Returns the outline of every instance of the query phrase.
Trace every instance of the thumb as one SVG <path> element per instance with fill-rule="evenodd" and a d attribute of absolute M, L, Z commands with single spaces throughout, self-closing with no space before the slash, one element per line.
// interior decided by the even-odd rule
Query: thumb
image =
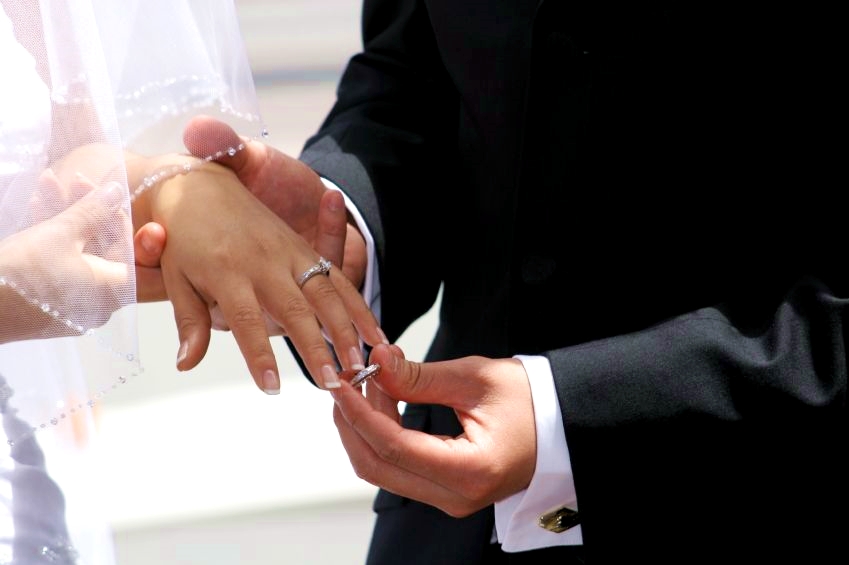
<path fill-rule="evenodd" d="M 133 240 L 134 244 L 135 261 L 138 266 L 151 267 L 159 267 L 161 256 L 165 246 L 166 238 L 166 232 L 162 225 L 155 222 L 148 222 L 140 227 L 136 233 Z"/>
<path fill-rule="evenodd" d="M 343 266 L 345 243 L 348 230 L 347 212 L 342 195 L 338 190 L 327 190 L 322 196 L 320 201 L 316 235 L 313 247 L 319 254 L 338 266 Z"/>
<path fill-rule="evenodd" d="M 164 227 L 155 222 L 149 222 L 139 228 L 133 239 L 134 247 L 137 301 L 142 302 L 150 302 L 168 299 L 160 267 L 160 259 L 166 243 L 166 233 Z"/>
<path fill-rule="evenodd" d="M 406 360 L 395 345 L 378 344 L 373 349 L 370 356 L 370 363 L 378 363 L 381 367 L 380 373 L 374 377 L 374 381 L 383 392 L 394 399 L 411 403 L 440 404 L 447 406 L 454 406 L 465 403 L 463 398 L 457 398 L 462 389 L 463 377 L 456 369 L 456 362 L 441 362 L 423 363 Z"/>
<path fill-rule="evenodd" d="M 193 118 L 187 123 L 183 133 L 183 142 L 187 149 L 193 156 L 204 159 L 215 155 L 215 161 L 231 169 L 239 176 L 249 164 L 249 152 L 237 149 L 244 144 L 244 140 L 237 134 L 230 125 L 211 116 L 201 115 Z M 222 155 L 216 156 L 218 152 L 224 150 Z M 226 150 L 233 148 L 235 152 Z"/>

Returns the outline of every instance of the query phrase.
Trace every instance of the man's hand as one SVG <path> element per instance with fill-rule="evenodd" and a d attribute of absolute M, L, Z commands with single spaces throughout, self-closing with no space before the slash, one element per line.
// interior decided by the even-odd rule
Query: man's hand
<path fill-rule="evenodd" d="M 536 433 L 530 386 L 523 366 L 519 360 L 472 357 L 432 363 L 407 362 L 398 346 L 376 345 L 369 361 L 381 365 L 381 371 L 368 385 L 366 397 L 346 383 L 332 393 L 336 402 L 334 419 L 344 446 L 358 476 L 391 492 L 432 505 L 455 517 L 463 517 L 528 487 L 534 472 L 536 459 Z M 454 408 L 464 432 L 456 437 L 442 437 L 402 428 L 397 410 L 397 400 L 415 403 L 440 404 Z"/>

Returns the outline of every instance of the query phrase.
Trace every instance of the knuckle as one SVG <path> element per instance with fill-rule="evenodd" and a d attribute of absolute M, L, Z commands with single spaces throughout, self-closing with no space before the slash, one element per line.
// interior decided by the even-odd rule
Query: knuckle
<path fill-rule="evenodd" d="M 370 466 L 368 462 L 368 458 L 361 455 L 358 452 L 354 451 L 348 454 L 351 467 L 357 477 L 358 478 L 371 483 L 374 475 L 373 466 Z"/>
<path fill-rule="evenodd" d="M 390 441 L 377 447 L 375 450 L 379 458 L 393 466 L 401 466 L 402 460 L 402 451 L 395 441 Z"/>
<path fill-rule="evenodd" d="M 321 279 L 319 284 L 318 282 L 314 282 L 312 292 L 314 299 L 318 302 L 333 300 L 338 296 L 336 289 L 328 280 Z"/>
<path fill-rule="evenodd" d="M 203 325 L 197 317 L 191 313 L 177 313 L 175 316 L 175 320 L 178 331 L 181 335 L 192 332 L 195 330 L 201 329 Z"/>
<path fill-rule="evenodd" d="M 430 387 L 431 378 L 427 376 L 427 373 L 422 370 L 422 365 L 416 362 L 412 362 L 408 365 L 410 369 L 409 376 L 409 385 L 412 391 L 417 392 L 427 391 Z"/>
<path fill-rule="evenodd" d="M 496 489 L 500 476 L 498 470 L 491 465 L 481 465 L 470 462 L 463 467 L 468 470 L 460 480 L 460 483 L 466 504 L 473 506 L 476 508 L 485 506 L 491 502 L 495 495 Z"/>
<path fill-rule="evenodd" d="M 352 465 L 356 476 L 360 479 L 370 483 L 374 483 L 376 473 L 375 471 L 376 467 L 368 462 L 358 458 L 352 461 Z"/>
<path fill-rule="evenodd" d="M 301 295 L 292 295 L 286 297 L 283 304 L 283 308 L 288 318 L 289 317 L 299 317 L 312 316 L 313 312 L 310 306 Z"/>
<path fill-rule="evenodd" d="M 469 504 L 461 500 L 455 500 L 446 504 L 443 511 L 453 518 L 464 518 L 469 516 L 476 510 Z"/>
<path fill-rule="evenodd" d="M 330 348 L 325 344 L 318 342 L 313 342 L 305 345 L 305 352 L 304 357 L 308 358 L 321 360 L 321 365 L 331 365 L 331 368 L 335 363 Z"/>
<path fill-rule="evenodd" d="M 336 290 L 335 291 L 340 294 L 344 292 L 346 295 L 359 297 L 361 298 L 359 291 L 355 288 L 353 284 L 341 267 L 334 265 L 334 266 L 338 267 L 329 273 L 329 278 Z"/>
<path fill-rule="evenodd" d="M 487 482 L 485 478 L 479 481 L 470 481 L 465 484 L 466 488 L 465 493 L 470 502 L 479 505 L 485 505 L 487 500 L 492 496 L 492 489 L 489 482 Z"/>
<path fill-rule="evenodd" d="M 214 265 L 219 268 L 226 268 L 230 273 L 235 271 L 239 258 L 244 256 L 236 253 L 223 241 L 219 241 L 218 243 L 214 243 L 208 250 L 206 254 L 206 260 L 209 264 Z"/>
<path fill-rule="evenodd" d="M 347 223 L 347 219 L 344 215 L 337 217 L 335 217 L 328 215 L 322 218 L 322 223 L 321 230 L 324 235 L 336 238 L 341 238 L 347 235 L 349 223 Z"/>
<path fill-rule="evenodd" d="M 352 467 L 356 476 L 358 478 L 371 484 L 377 485 L 379 480 L 379 464 L 373 457 L 367 456 L 357 456 L 355 455 L 350 457 Z"/>
<path fill-rule="evenodd" d="M 245 327 L 260 324 L 264 327 L 265 322 L 263 313 L 258 309 L 250 305 L 244 304 L 238 304 L 233 310 L 228 321 L 231 327 Z"/>

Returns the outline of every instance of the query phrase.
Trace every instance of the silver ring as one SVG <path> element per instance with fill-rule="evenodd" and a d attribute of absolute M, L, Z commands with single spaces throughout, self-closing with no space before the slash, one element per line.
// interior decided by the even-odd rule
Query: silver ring
<path fill-rule="evenodd" d="M 380 364 L 373 364 L 361 370 L 354 376 L 350 382 L 352 387 L 359 387 L 365 383 L 368 380 L 379 373 L 381 368 Z"/>
<path fill-rule="evenodd" d="M 308 269 L 300 276 L 297 282 L 299 288 L 302 288 L 309 279 L 320 274 L 329 274 L 332 264 L 330 261 L 320 256 L 319 262 Z"/>

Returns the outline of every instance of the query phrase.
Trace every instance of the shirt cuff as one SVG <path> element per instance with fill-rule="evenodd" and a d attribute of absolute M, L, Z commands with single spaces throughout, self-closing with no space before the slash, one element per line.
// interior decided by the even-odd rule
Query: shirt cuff
<path fill-rule="evenodd" d="M 554 385 L 553 375 L 547 358 L 540 356 L 520 356 L 515 357 L 523 363 L 530 383 L 536 426 L 537 455 L 535 472 L 528 488 L 513 495 L 495 504 L 495 517 L 497 538 L 505 552 L 517 552 L 562 545 L 582 545 L 582 534 L 580 525 L 559 533 L 548 531 L 539 525 L 540 516 L 556 508 L 564 506 L 577 510 L 577 501 L 569 453 L 565 435 L 562 416 Z"/>

